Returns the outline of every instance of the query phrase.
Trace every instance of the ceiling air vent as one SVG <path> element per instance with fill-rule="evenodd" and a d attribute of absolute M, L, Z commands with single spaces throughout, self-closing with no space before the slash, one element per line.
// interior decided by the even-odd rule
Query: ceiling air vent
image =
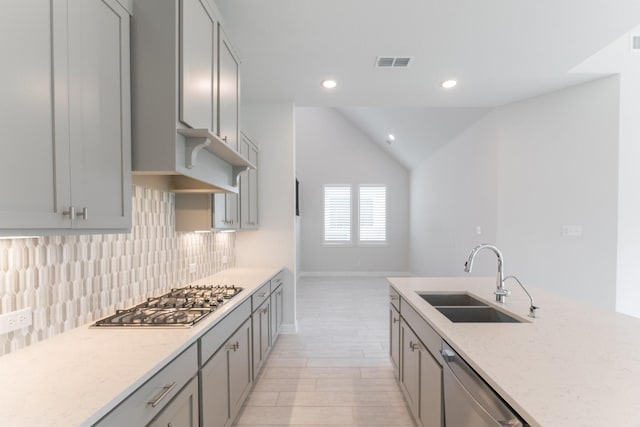
<path fill-rule="evenodd" d="M 414 57 L 406 57 L 408 56 L 400 57 L 393 57 L 387 56 L 383 57 L 381 56 L 376 58 L 376 68 L 404 68 L 408 67 L 413 58 Z"/>
<path fill-rule="evenodd" d="M 640 53 L 640 34 L 633 34 L 631 37 L 631 50 L 634 52 Z"/>

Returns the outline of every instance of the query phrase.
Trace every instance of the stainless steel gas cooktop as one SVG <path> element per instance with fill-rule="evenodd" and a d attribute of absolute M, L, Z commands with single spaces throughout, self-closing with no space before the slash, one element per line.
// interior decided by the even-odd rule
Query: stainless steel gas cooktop
<path fill-rule="evenodd" d="M 145 302 L 125 310 L 117 310 L 115 314 L 98 321 L 92 326 L 99 327 L 190 327 L 221 306 L 244 289 L 233 285 L 211 285 L 209 286 L 191 286 L 177 289 L 173 289 L 169 292 L 158 297 L 150 298 Z"/>

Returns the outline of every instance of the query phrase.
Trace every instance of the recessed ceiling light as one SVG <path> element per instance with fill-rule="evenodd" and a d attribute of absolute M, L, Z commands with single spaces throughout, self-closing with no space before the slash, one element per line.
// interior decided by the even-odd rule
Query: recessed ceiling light
<path fill-rule="evenodd" d="M 390 144 L 396 139 L 394 135 L 393 134 L 389 134 L 387 137 L 387 143 Z"/>
<path fill-rule="evenodd" d="M 327 89 L 332 89 L 336 87 L 337 86 L 337 82 L 334 80 L 327 79 L 329 80 L 325 80 L 322 82 L 322 86 Z"/>
<path fill-rule="evenodd" d="M 457 81 L 452 79 L 448 80 L 446 80 L 441 83 L 441 87 L 445 89 L 449 89 L 454 87 L 457 85 Z"/>

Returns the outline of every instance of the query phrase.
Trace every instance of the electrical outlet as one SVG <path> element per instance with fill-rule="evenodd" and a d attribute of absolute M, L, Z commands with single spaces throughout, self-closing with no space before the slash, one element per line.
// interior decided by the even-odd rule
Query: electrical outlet
<path fill-rule="evenodd" d="M 189 266 L 189 273 L 197 273 L 197 264 L 195 263 L 190 263 Z"/>
<path fill-rule="evenodd" d="M 582 230 L 582 226 L 583 225 L 580 224 L 576 225 L 562 225 L 562 236 L 565 237 L 582 237 L 583 232 Z"/>
<path fill-rule="evenodd" d="M 7 333 L 17 329 L 20 329 L 28 326 L 32 324 L 32 310 L 29 308 L 25 308 L 20 310 L 0 315 L 0 334 Z"/>

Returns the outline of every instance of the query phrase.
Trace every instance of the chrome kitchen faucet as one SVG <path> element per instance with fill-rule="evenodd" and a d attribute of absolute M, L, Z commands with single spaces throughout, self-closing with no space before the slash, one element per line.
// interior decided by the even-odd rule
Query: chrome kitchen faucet
<path fill-rule="evenodd" d="M 536 318 L 536 311 L 539 307 L 535 306 L 532 297 L 524 286 L 517 277 L 513 276 L 504 277 L 503 268 L 503 256 L 500 250 L 496 246 L 488 244 L 480 244 L 472 249 L 469 255 L 468 259 L 465 263 L 464 268 L 465 272 L 470 273 L 472 269 L 473 261 L 478 252 L 483 249 L 488 249 L 492 251 L 496 254 L 498 261 L 496 283 L 496 290 L 494 293 L 496 296 L 496 302 L 505 303 L 506 297 L 512 293 L 503 286 L 506 279 L 514 279 L 522 288 L 530 299 L 530 308 L 529 317 Z"/>

